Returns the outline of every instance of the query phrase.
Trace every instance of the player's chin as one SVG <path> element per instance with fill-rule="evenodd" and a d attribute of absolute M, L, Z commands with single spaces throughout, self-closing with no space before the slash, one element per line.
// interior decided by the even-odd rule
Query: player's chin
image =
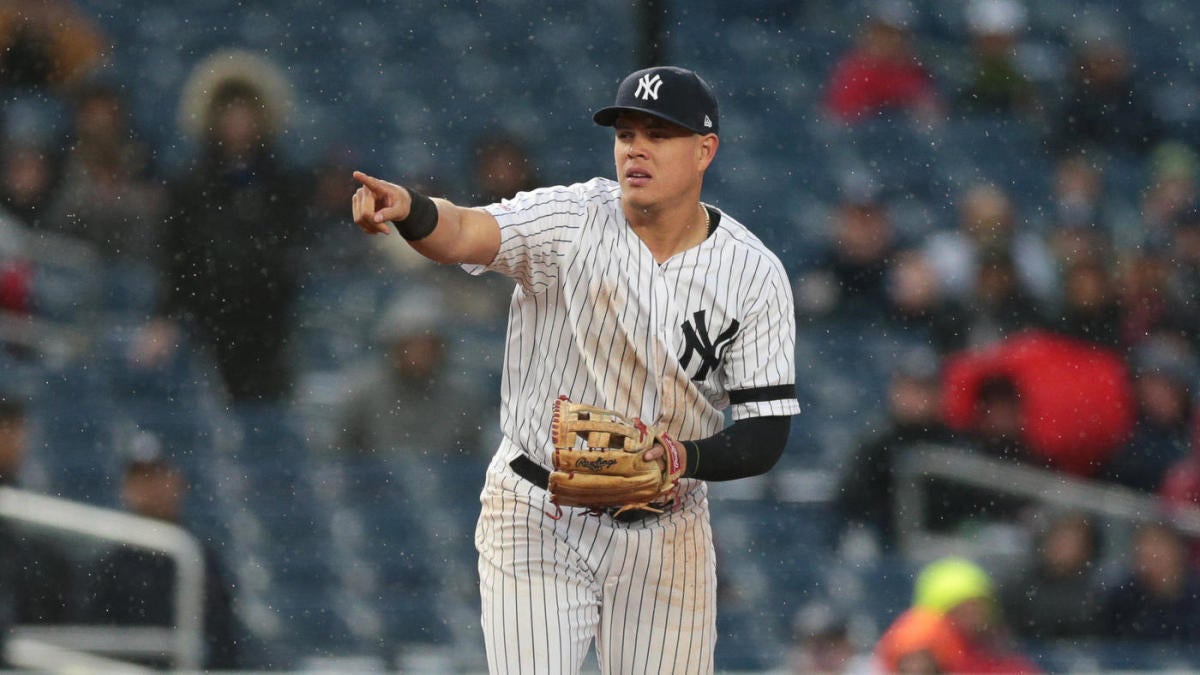
<path fill-rule="evenodd" d="M 644 187 L 638 186 L 631 186 L 622 182 L 622 196 L 625 202 L 630 206 L 637 208 L 649 208 L 655 203 L 655 199 L 651 191 Z"/>

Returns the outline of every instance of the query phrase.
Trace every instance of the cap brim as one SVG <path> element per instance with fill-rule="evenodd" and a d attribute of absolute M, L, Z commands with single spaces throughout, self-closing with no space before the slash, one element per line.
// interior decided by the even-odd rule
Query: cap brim
<path fill-rule="evenodd" d="M 609 106 L 596 111 L 593 116 L 593 120 L 597 125 L 609 127 L 613 127 L 620 112 L 640 112 L 670 122 L 700 135 L 714 133 L 710 130 L 699 130 L 673 117 L 665 115 L 658 111 L 645 108 L 629 106 Z"/>

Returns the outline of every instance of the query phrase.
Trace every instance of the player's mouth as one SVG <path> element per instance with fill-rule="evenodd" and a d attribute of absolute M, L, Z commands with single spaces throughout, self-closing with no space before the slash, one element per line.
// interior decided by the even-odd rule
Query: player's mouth
<path fill-rule="evenodd" d="M 651 175 L 647 172 L 639 169 L 627 170 L 625 174 L 626 183 L 633 187 L 638 187 L 647 185 L 651 179 Z"/>

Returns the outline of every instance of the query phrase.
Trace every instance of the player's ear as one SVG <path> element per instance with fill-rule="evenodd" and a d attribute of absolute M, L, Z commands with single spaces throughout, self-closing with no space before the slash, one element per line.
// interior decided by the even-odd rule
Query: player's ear
<path fill-rule="evenodd" d="M 719 144 L 719 139 L 717 135 L 712 134 L 701 135 L 697 150 L 700 171 L 705 171 L 715 157 Z"/>

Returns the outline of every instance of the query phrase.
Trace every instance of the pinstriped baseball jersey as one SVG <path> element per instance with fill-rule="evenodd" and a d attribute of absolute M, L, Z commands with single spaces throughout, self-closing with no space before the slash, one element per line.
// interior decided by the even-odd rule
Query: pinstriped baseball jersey
<path fill-rule="evenodd" d="M 664 423 L 677 439 L 707 438 L 723 428 L 723 409 L 732 404 L 733 419 L 798 414 L 794 388 L 794 316 L 790 285 L 779 261 L 746 227 L 721 212 L 714 232 L 704 242 L 659 264 L 627 223 L 621 209 L 619 184 L 601 177 L 585 183 L 534 190 L 485 208 L 500 222 L 501 246 L 491 266 L 465 266 L 474 274 L 490 268 L 518 281 L 511 301 L 502 389 L 502 433 L 537 462 L 548 467 L 552 448 L 548 420 L 551 401 L 561 395 Z"/>
<path fill-rule="evenodd" d="M 491 673 L 577 673 L 592 643 L 603 673 L 712 673 L 716 636 L 716 572 L 705 482 L 682 479 L 672 510 L 631 524 L 588 514 L 586 509 L 566 509 L 555 519 L 545 490 L 510 470 L 509 462 L 522 453 L 543 467 L 551 465 L 550 403 L 560 395 L 663 423 L 677 439 L 700 439 L 720 431 L 729 405 L 734 418 L 793 415 L 800 410 L 794 394 L 794 320 L 790 287 L 779 261 L 739 222 L 707 206 L 716 228 L 704 242 L 659 263 L 625 220 L 618 183 L 600 177 L 586 183 L 535 190 L 486 208 L 500 224 L 500 252 L 489 266 L 465 266 L 472 273 L 494 270 L 517 280 L 510 307 L 501 404 L 502 441 L 488 469 L 475 541 L 479 554 L 482 626 Z"/>

